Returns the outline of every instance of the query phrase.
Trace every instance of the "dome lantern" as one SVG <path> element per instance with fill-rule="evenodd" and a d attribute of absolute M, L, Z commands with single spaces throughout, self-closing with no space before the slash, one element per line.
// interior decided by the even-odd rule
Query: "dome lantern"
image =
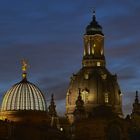
<path fill-rule="evenodd" d="M 135 102 L 137 105 L 139 102 L 138 91 L 136 91 Z"/>
<path fill-rule="evenodd" d="M 99 24 L 96 19 L 96 14 L 94 9 L 93 14 L 93 16 L 92 20 L 88 26 L 86 28 L 86 35 L 93 35 L 97 34 L 104 35 L 102 32 L 102 26 L 100 25 Z"/>
<path fill-rule="evenodd" d="M 104 53 L 104 34 L 102 32 L 102 28 L 98 23 L 96 20 L 95 10 L 93 13 L 93 17 L 91 22 L 90 23 L 86 28 L 86 33 L 84 35 L 84 52 L 83 59 L 82 63 L 83 67 L 104 67 L 106 63 Z"/>

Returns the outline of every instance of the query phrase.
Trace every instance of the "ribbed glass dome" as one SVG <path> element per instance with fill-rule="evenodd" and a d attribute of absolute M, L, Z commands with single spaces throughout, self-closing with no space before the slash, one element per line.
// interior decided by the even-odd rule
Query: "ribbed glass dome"
<path fill-rule="evenodd" d="M 44 97 L 42 93 L 38 87 L 37 87 L 33 84 L 24 79 L 19 83 L 16 84 L 9 90 L 7 92 L 4 96 L 2 103 L 1 111 L 5 111 L 18 110 L 35 110 L 46 111 L 46 102 Z"/>
<path fill-rule="evenodd" d="M 28 81 L 27 80 L 27 75 L 26 73 L 28 65 L 26 61 L 24 59 L 22 62 L 22 81 L 14 85 L 11 89 L 7 91 L 3 98 L 2 102 L 1 111 L 8 111 L 25 110 L 32 110 L 45 111 L 47 110 L 45 97 L 38 87 Z"/>

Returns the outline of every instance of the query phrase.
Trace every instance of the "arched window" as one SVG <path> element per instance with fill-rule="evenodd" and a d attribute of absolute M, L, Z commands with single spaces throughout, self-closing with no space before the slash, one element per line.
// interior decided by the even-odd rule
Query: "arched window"
<path fill-rule="evenodd" d="M 89 79 L 89 74 L 87 73 L 84 74 L 84 79 L 87 80 Z"/>
<path fill-rule="evenodd" d="M 70 100 L 70 96 L 71 92 L 69 90 L 67 93 L 67 103 L 70 104 L 71 104 Z"/>
<path fill-rule="evenodd" d="M 92 54 L 94 54 L 94 49 L 96 46 L 96 44 L 93 44 L 92 49 Z"/>
<path fill-rule="evenodd" d="M 90 43 L 88 43 L 87 48 L 89 56 L 90 54 Z"/>
<path fill-rule="evenodd" d="M 101 66 L 101 63 L 99 62 L 97 62 L 97 66 Z"/>
<path fill-rule="evenodd" d="M 87 90 L 83 90 L 81 93 L 82 99 L 84 102 L 85 103 L 89 102 L 88 101 L 88 96 L 89 92 Z"/>
<path fill-rule="evenodd" d="M 108 93 L 105 93 L 105 97 L 104 100 L 105 98 L 105 103 L 108 103 L 109 102 Z"/>

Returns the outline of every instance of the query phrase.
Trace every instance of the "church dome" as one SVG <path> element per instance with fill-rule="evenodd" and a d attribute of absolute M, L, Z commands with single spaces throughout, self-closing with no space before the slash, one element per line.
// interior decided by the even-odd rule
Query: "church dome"
<path fill-rule="evenodd" d="M 13 85 L 11 89 L 7 91 L 3 98 L 1 107 L 1 111 L 7 111 L 28 110 L 46 111 L 47 110 L 45 98 L 43 94 L 39 88 L 32 83 L 29 82 L 26 77 L 26 69 L 27 65 L 24 61 L 24 65 L 22 67 L 23 72 L 22 77 L 23 77 L 22 81 L 14 85 Z"/>
<path fill-rule="evenodd" d="M 81 94 L 83 102 L 84 100 L 84 105 L 87 112 L 92 113 L 93 108 L 97 107 L 101 105 L 112 106 L 117 114 L 120 115 L 122 114 L 121 105 L 120 107 L 121 101 L 121 92 L 119 86 L 117 82 L 117 77 L 116 75 L 112 75 L 105 67 L 98 67 L 90 68 L 84 67 L 86 68 L 82 68 L 78 73 L 73 75 L 71 78 L 71 79 L 67 94 L 66 105 L 67 111 L 68 113 L 72 113 L 75 107 L 75 102 L 77 98 L 79 87 L 81 90 Z"/>

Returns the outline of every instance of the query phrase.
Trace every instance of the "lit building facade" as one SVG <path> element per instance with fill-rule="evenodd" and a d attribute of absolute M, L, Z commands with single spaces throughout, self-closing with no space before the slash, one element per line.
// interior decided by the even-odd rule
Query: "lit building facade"
<path fill-rule="evenodd" d="M 110 73 L 106 67 L 106 63 L 104 53 L 104 35 L 102 31 L 102 28 L 96 20 L 95 14 L 94 12 L 93 18 L 89 25 L 86 28 L 86 32 L 84 35 L 84 50 L 82 63 L 82 67 L 79 71 L 78 73 L 72 75 L 71 79 L 67 93 L 66 100 L 66 113 L 71 123 L 74 121 L 73 114 L 73 112 L 75 108 L 75 104 L 78 94 L 77 94 L 80 87 L 81 91 L 81 95 L 84 102 L 84 104 L 86 111 L 90 114 L 94 108 L 103 105 L 109 106 L 113 108 L 114 112 L 118 114 L 119 116 L 123 116 L 122 109 L 122 94 L 119 86 L 117 80 L 117 75 L 114 75 Z"/>
<path fill-rule="evenodd" d="M 72 139 L 77 140 L 140 140 L 140 105 L 138 97 L 138 92 L 136 92 L 136 97 L 135 101 L 133 105 L 133 109 L 132 114 L 124 118 L 122 110 L 122 94 L 119 85 L 117 81 L 117 76 L 112 74 L 108 71 L 106 67 L 106 63 L 104 53 L 104 35 L 102 31 L 102 28 L 96 20 L 95 13 L 94 11 L 93 19 L 86 28 L 86 32 L 84 35 L 84 50 L 82 63 L 82 67 L 78 73 L 72 75 L 66 97 L 66 115 L 71 125 L 72 135 Z"/>

